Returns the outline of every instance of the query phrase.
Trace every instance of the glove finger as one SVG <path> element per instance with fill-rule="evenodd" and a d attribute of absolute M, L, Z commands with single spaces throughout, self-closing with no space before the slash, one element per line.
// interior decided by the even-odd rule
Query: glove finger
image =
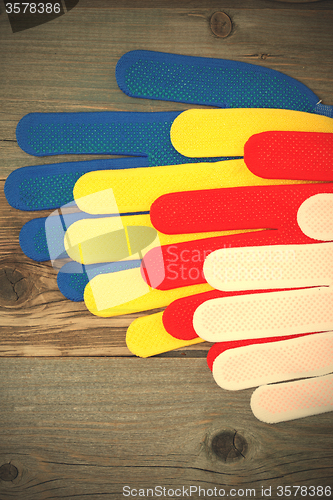
<path fill-rule="evenodd" d="M 227 390 L 240 390 L 267 384 L 302 378 L 325 375 L 333 371 L 333 331 L 323 333 L 317 333 L 286 340 L 264 343 L 255 343 L 231 349 L 227 349 L 216 357 L 213 364 L 212 372 L 214 379 L 219 386 Z"/>
<path fill-rule="evenodd" d="M 167 333 L 163 327 L 162 318 L 162 312 L 161 312 L 144 317 L 138 318 L 132 322 L 127 331 L 126 336 L 126 343 L 129 350 L 138 357 L 148 357 L 156 355 L 176 349 L 204 342 L 199 338 L 193 339 L 188 341 L 176 339 Z"/>
<path fill-rule="evenodd" d="M 331 313 L 333 306 L 333 293 L 331 287 L 316 287 L 298 290 L 276 291 L 267 293 L 242 295 L 213 299 L 204 303 L 197 308 L 193 317 L 193 325 L 197 335 L 208 341 L 216 342 L 234 340 L 242 340 L 248 338 L 261 338 L 264 332 L 265 337 L 273 337 L 318 331 L 327 331 L 333 329 L 333 322 Z"/>
<path fill-rule="evenodd" d="M 269 180 L 263 180 L 253 175 L 247 168 L 242 159 L 221 162 L 174 165 L 160 167 L 131 169 L 120 171 L 104 171 L 87 173 L 78 180 L 74 188 L 74 198 L 80 209 L 88 213 L 101 214 L 113 213 L 115 209 L 114 204 L 115 200 L 118 208 L 118 213 L 149 211 L 151 205 L 155 199 L 165 193 L 199 188 L 208 189 L 226 186 L 244 185 L 269 184 Z"/>
<path fill-rule="evenodd" d="M 221 59 L 188 56 L 141 50 L 125 53 L 120 59 L 116 67 L 116 76 L 117 82 L 122 91 L 132 97 L 175 101 L 221 107 L 252 107 L 283 108 L 320 113 L 321 107 L 317 105 L 319 98 L 304 85 L 294 79 L 274 70 L 246 63 Z M 326 113 L 330 113 L 330 106 L 324 106 Z"/>
<path fill-rule="evenodd" d="M 208 283 L 214 288 L 225 291 L 240 290 L 251 290 L 321 286 L 328 286 L 332 284 L 333 280 L 332 272 L 333 266 L 332 258 L 333 254 L 333 242 L 287 245 L 277 245 L 256 247 L 234 248 L 223 248 L 211 253 L 204 262 L 203 273 Z"/>
<path fill-rule="evenodd" d="M 120 169 L 145 167 L 149 166 L 147 158 L 122 158 L 120 159 L 95 160 L 80 162 L 71 162 L 47 165 L 43 165 L 23 167 L 15 170 L 9 175 L 5 183 L 4 189 L 6 198 L 9 204 L 16 209 L 28 211 L 31 210 L 46 210 L 59 208 L 73 201 L 73 191 L 76 181 L 87 172 L 111 169 Z"/>
<path fill-rule="evenodd" d="M 256 389 L 252 395 L 251 400 L 251 408 L 255 416 L 260 420 L 267 423 L 276 423 L 328 412 L 333 410 L 333 374 L 329 375 L 279 384 L 265 385 Z"/>
<path fill-rule="evenodd" d="M 174 349 L 182 346 L 178 344 L 171 343 L 170 336 L 179 341 L 187 342 L 194 341 L 199 339 L 203 341 L 194 331 L 194 335 L 174 335 L 175 332 L 179 333 L 183 329 L 190 331 L 190 323 L 192 323 L 192 317 L 187 321 L 181 321 L 182 318 L 181 313 L 186 311 L 186 305 L 190 304 L 190 314 L 193 313 L 191 309 L 191 305 L 192 298 L 194 305 L 199 300 L 202 302 L 221 292 L 214 290 L 178 299 L 173 302 L 162 312 L 157 313 L 144 317 L 137 318 L 130 326 L 127 336 L 129 341 L 129 347 L 132 352 L 138 356 L 147 357 Z M 274 342 L 295 338 L 309 334 L 296 334 L 283 336 L 252 339 L 232 340 L 224 342 L 215 343 L 208 352 L 207 361 L 211 371 L 215 360 L 221 353 L 228 349 L 233 349 L 251 344 Z M 175 321 L 179 320 L 178 329 L 174 323 L 172 329 L 168 328 L 171 322 L 165 321 L 165 315 L 171 306 L 184 302 L 185 307 L 176 311 Z M 150 349 L 149 344 L 153 336 L 154 341 L 164 339 L 162 345 L 158 342 L 158 351 L 155 351 L 155 347 Z"/>
<path fill-rule="evenodd" d="M 149 163 L 155 165 L 155 160 L 163 157 L 163 146 L 165 150 L 165 158 L 180 158 L 180 155 L 175 152 L 170 142 L 170 129 L 171 125 L 180 112 L 127 112 L 105 111 L 102 112 L 48 113 L 31 113 L 26 115 L 19 121 L 16 131 L 17 142 L 22 150 L 33 156 L 45 156 L 61 154 L 112 154 L 142 156 L 149 158 Z M 171 163 L 169 159 L 166 164 Z"/>
<path fill-rule="evenodd" d="M 198 336 L 193 326 L 193 316 L 197 308 L 202 304 L 209 300 L 237 295 L 242 295 L 250 293 L 247 291 L 226 292 L 217 290 L 212 290 L 207 292 L 182 298 L 176 300 L 167 306 L 163 313 L 163 323 L 166 330 L 169 334 L 179 339 L 190 340 L 196 338 Z M 221 348 L 230 344 L 230 342 L 223 342 L 225 343 L 214 344 L 217 346 L 221 344 Z M 265 291 L 253 291 L 251 293 L 262 293 Z M 242 340 L 238 345 L 242 344 Z M 216 355 L 220 353 L 220 350 Z"/>
<path fill-rule="evenodd" d="M 150 210 L 151 222 L 156 229 L 164 233 L 171 234 L 237 229 L 258 229 L 263 228 L 278 229 L 286 225 L 294 226 L 298 211 L 303 202 L 310 197 L 320 193 L 333 193 L 333 187 L 331 183 L 321 184 L 260 185 L 244 186 L 181 192 L 171 192 L 161 196 L 152 203 Z M 324 221 L 325 225 L 328 219 L 328 214 Z M 326 208 L 328 213 L 331 207 Z"/>
<path fill-rule="evenodd" d="M 244 149 L 244 160 L 250 171 L 259 176 L 266 178 L 278 178 L 312 180 L 324 180 L 328 181 L 332 180 L 333 146 L 333 133 L 299 132 L 291 132 L 271 131 L 252 135 L 245 144 Z"/>
<path fill-rule="evenodd" d="M 268 131 L 320 132 L 333 133 L 333 120 L 325 116 L 320 116 L 315 114 L 298 111 L 275 109 L 212 109 L 206 110 L 192 109 L 182 112 L 173 122 L 170 133 L 171 141 L 176 150 L 184 156 L 193 157 L 244 156 L 244 146 L 252 135 Z"/>
<path fill-rule="evenodd" d="M 128 314 L 165 307 L 178 298 L 204 292 L 212 289 L 212 287 L 206 283 L 164 291 L 153 289 L 146 284 L 142 278 L 141 269 L 130 269 L 110 274 L 100 274 L 90 279 L 88 284 L 85 289 L 84 296 L 85 305 L 92 314 L 104 317 L 111 317 L 123 314 Z"/>
<path fill-rule="evenodd" d="M 221 162 L 172 165 L 160 167 L 92 172 L 83 175 L 76 183 L 74 189 L 74 199 L 81 210 L 88 213 L 97 214 L 105 214 L 133 212 L 144 212 L 149 211 L 152 204 L 159 196 L 169 193 L 192 190 L 216 189 L 226 187 L 268 185 L 275 184 L 297 184 L 301 181 L 271 180 L 263 179 L 252 174 L 248 169 L 242 159 L 237 159 Z"/>
<path fill-rule="evenodd" d="M 148 213 L 130 216 L 97 218 L 79 220 L 67 229 L 64 239 L 65 248 L 69 256 L 74 260 L 83 264 L 91 264 L 115 261 L 120 261 L 124 259 L 141 259 L 144 253 L 150 249 L 160 245 L 158 232 L 151 226 Z"/>
<path fill-rule="evenodd" d="M 274 337 L 264 337 L 253 339 L 236 340 L 223 342 L 218 342 L 213 344 L 209 351 L 207 355 L 207 364 L 211 372 L 212 371 L 215 360 L 220 354 L 227 350 L 250 345 L 255 344 L 267 343 L 272 342 L 279 342 L 308 335 L 313 335 L 313 332 L 309 333 L 299 334 Z"/>

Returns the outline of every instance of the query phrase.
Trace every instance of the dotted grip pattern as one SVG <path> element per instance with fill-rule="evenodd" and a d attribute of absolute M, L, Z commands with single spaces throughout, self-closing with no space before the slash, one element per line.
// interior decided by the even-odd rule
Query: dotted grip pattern
<path fill-rule="evenodd" d="M 175 194 L 178 198 L 180 209 L 175 216 L 170 209 L 170 202 L 174 195 L 167 195 L 156 202 L 151 211 L 152 224 L 162 232 L 185 232 L 223 229 L 271 229 L 228 236 L 212 238 L 169 246 L 162 246 L 159 252 L 152 250 L 145 255 L 143 273 L 148 282 L 155 273 L 160 273 L 160 268 L 164 266 L 165 276 L 157 288 L 167 289 L 205 281 L 203 266 L 205 260 L 212 252 L 222 248 L 253 247 L 264 245 L 280 245 L 310 243 L 315 241 L 303 233 L 297 223 L 297 213 L 300 205 L 310 197 L 318 193 L 333 193 L 333 184 L 308 184 L 302 185 L 240 187 L 216 190 L 191 192 Z M 170 218 L 165 217 L 168 211 Z"/>
<path fill-rule="evenodd" d="M 276 423 L 328 412 L 333 411 L 333 374 L 325 376 L 278 384 L 266 385 L 260 387 L 254 391 L 251 400 L 251 408 L 255 416 L 260 420 L 267 423 Z"/>
<path fill-rule="evenodd" d="M 212 370 L 214 379 L 219 386 L 227 390 L 239 390 L 266 384 L 308 377 L 325 375 L 333 371 L 333 332 L 327 332 L 276 342 L 252 344 L 234 349 L 227 349 L 215 359 Z"/>
<path fill-rule="evenodd" d="M 141 50 L 125 53 L 118 62 L 116 69 L 116 76 L 117 82 L 122 91 L 132 97 L 166 100 L 234 108 L 239 107 L 259 107 L 292 109 L 310 112 L 314 111 L 319 99 L 311 90 L 296 80 L 277 71 L 252 64 L 222 59 L 196 57 Z"/>

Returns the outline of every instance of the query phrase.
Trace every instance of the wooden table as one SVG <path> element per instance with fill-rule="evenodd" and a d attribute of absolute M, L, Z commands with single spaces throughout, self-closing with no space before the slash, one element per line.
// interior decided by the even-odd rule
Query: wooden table
<path fill-rule="evenodd" d="M 333 419 L 331 413 L 275 425 L 262 424 L 251 413 L 249 402 L 252 391 L 228 392 L 220 389 L 213 380 L 205 360 L 210 344 L 204 343 L 148 359 L 135 358 L 125 345 L 126 328 L 137 315 L 105 319 L 92 316 L 82 303 L 71 303 L 57 289 L 55 272 L 50 263 L 34 263 L 21 252 L 18 239 L 20 228 L 29 219 L 49 213 L 24 213 L 9 207 L 3 193 L 4 181 L 10 172 L 21 166 L 59 162 L 59 157 L 33 158 L 21 151 L 16 142 L 15 129 L 20 118 L 28 112 L 125 110 L 155 111 L 184 109 L 184 105 L 128 98 L 118 89 L 114 74 L 116 62 L 127 51 L 139 48 L 192 55 L 233 59 L 279 70 L 301 81 L 314 91 L 325 104 L 333 104 L 333 0 L 308 3 L 293 3 L 268 0 L 162 0 L 148 1 L 81 0 L 75 8 L 51 22 L 13 34 L 4 7 L 0 2 L 0 101 L 0 208 L 0 352 L 1 388 L 0 411 L 0 500 L 36 500 L 62 498 L 118 499 L 148 496 L 147 488 L 162 487 L 154 491 L 156 498 L 198 498 L 219 497 L 223 492 L 230 497 L 287 498 L 290 486 L 291 498 L 320 497 L 320 488 L 314 494 L 310 487 L 333 486 Z M 232 21 L 232 32 L 224 38 L 226 26 L 217 23 L 213 35 L 210 24 L 211 16 L 218 11 L 226 13 Z"/>

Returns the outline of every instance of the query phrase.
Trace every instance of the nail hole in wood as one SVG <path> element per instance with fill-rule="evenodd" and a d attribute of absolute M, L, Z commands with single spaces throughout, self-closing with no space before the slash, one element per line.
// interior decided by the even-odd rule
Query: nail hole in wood
<path fill-rule="evenodd" d="M 18 475 L 18 470 L 15 466 L 10 463 L 5 463 L 7 464 L 3 464 L 0 468 L 0 479 L 4 481 L 11 481 L 15 479 Z"/>
<path fill-rule="evenodd" d="M 234 461 L 244 459 L 246 455 L 248 447 L 246 439 L 240 434 L 234 430 L 225 430 L 215 435 L 212 440 L 211 444 L 212 450 L 215 455 L 222 460 L 226 462 Z"/>
<path fill-rule="evenodd" d="M 232 24 L 231 20 L 228 15 L 223 12 L 215 12 L 212 16 L 210 20 L 210 28 L 214 35 L 220 38 L 225 38 L 229 36 L 232 30 Z"/>

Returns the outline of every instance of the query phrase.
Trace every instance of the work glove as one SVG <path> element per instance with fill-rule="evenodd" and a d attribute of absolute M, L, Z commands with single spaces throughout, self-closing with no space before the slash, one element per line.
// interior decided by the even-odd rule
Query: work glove
<path fill-rule="evenodd" d="M 75 185 L 74 194 L 78 206 L 84 211 L 95 215 L 112 211 L 116 200 L 119 213 L 137 210 L 148 211 L 154 199 L 164 193 L 183 190 L 189 187 L 196 188 L 208 188 L 206 197 L 210 197 L 214 189 L 223 186 L 246 186 L 258 184 L 286 183 L 288 181 L 267 179 L 253 175 L 246 165 L 246 158 L 209 164 L 205 163 L 158 167 L 147 169 L 134 169 L 116 172 L 109 171 L 93 172 L 82 176 Z M 176 268 L 177 264 L 171 264 L 165 273 L 164 264 L 160 270 L 160 276 L 165 276 L 158 287 L 151 283 L 146 283 L 154 289 L 168 290 L 168 293 L 161 294 L 156 290 L 142 294 L 142 277 L 139 271 L 124 272 L 121 277 L 109 274 L 99 274 L 86 288 L 85 299 L 88 309 L 95 314 L 106 317 L 119 313 L 118 303 L 114 304 L 114 297 L 112 291 L 118 288 L 118 278 L 128 290 L 134 293 L 137 285 L 140 305 L 131 303 L 130 299 L 124 303 L 124 311 L 134 312 L 165 306 L 176 292 L 172 290 L 189 285 L 190 286 L 200 283 L 193 278 L 194 269 L 186 284 L 182 275 L 179 283 L 175 274 L 181 275 Z M 108 252 L 112 253 L 112 247 L 109 243 L 109 230 L 108 221 L 115 221 L 106 217 L 99 220 L 94 219 L 78 221 L 68 229 L 65 240 L 71 242 L 67 250 L 72 259 L 86 265 L 101 263 L 108 260 Z M 206 240 L 208 232 L 214 232 L 238 229 L 218 226 L 214 229 L 205 222 L 196 230 L 186 226 L 177 229 L 177 225 L 193 219 L 188 215 L 183 217 L 171 202 L 165 214 L 166 219 L 172 221 L 171 225 L 180 236 L 190 233 L 202 233 L 198 249 L 207 244 L 220 245 L 218 240 Z M 295 123 L 291 118 L 308 121 L 309 116 L 315 120 L 317 127 L 317 120 L 328 130 L 332 125 L 332 119 L 303 113 L 279 110 L 274 110 L 286 129 Z M 248 137 L 244 134 L 238 134 L 234 131 L 239 143 L 232 136 L 224 145 L 226 155 L 229 143 L 244 155 L 244 141 Z M 165 246 L 166 237 L 163 236 L 155 250 L 158 260 L 161 252 L 168 252 L 170 262 L 176 240 L 170 241 L 169 246 Z M 155 215 L 163 212 L 153 203 L 150 214 L 153 226 L 161 233 L 171 232 L 159 226 Z M 191 202 L 191 209 L 204 221 L 199 198 Z M 229 119 L 229 125 L 235 130 L 236 126 L 229 112 L 238 110 L 224 110 L 220 113 L 227 113 L 224 123 Z M 254 110 L 258 120 L 263 115 L 268 118 L 267 110 Z M 183 236 L 183 246 L 176 244 L 181 249 L 186 247 L 189 236 Z M 331 137 L 330 133 L 317 133 L 315 140 L 322 137 Z M 251 137 L 251 124 L 253 120 L 249 118 L 247 134 Z M 189 248 L 196 246 L 198 237 L 193 238 Z M 253 116 L 253 110 L 242 110 L 245 117 L 249 112 Z M 249 155 L 255 146 L 249 145 L 247 149 Z M 105 245 L 100 244 L 104 233 Z M 153 269 L 152 276 L 157 276 L 157 270 Z M 152 269 L 152 263 L 146 266 Z M 254 121 L 254 129 L 258 128 Z M 264 148 L 266 139 L 262 141 Z M 154 254 L 153 250 L 147 255 Z M 137 278 L 133 279 L 136 272 Z"/>
<path fill-rule="evenodd" d="M 288 420 L 332 410 L 333 333 L 331 278 L 333 197 L 331 183 L 293 186 L 266 186 L 168 194 L 157 200 L 152 206 L 151 218 L 155 226 L 166 231 L 190 230 L 204 228 L 226 227 L 267 229 L 244 235 L 243 247 L 238 247 L 240 236 L 223 237 L 218 251 L 209 250 L 205 256 L 202 275 L 216 290 L 174 301 L 160 316 L 166 332 L 179 339 L 192 339 L 197 336 L 210 341 L 218 341 L 208 353 L 208 363 L 218 384 L 225 389 L 236 390 L 262 385 L 252 396 L 251 405 L 253 412 L 259 419 L 270 423 Z M 310 179 L 333 180 L 329 171 L 332 155 L 332 142 L 329 134 L 293 133 L 292 149 L 287 157 L 280 158 L 281 168 L 272 161 L 277 158 L 276 142 L 272 141 L 273 146 L 254 148 L 264 138 L 270 145 L 269 133 L 250 138 L 245 150 L 251 146 L 251 154 L 246 157 L 249 167 L 259 165 L 259 173 L 282 175 L 293 168 L 294 176 Z M 157 314 L 148 318 L 138 319 L 128 329 L 130 343 L 145 321 L 147 333 Z M 282 142 L 290 143 L 290 134 L 274 132 L 275 139 L 280 138 L 278 151 L 283 153 Z M 171 206 L 179 216 L 177 228 L 166 215 Z M 321 155 L 304 152 L 304 144 L 319 146 Z M 194 200 L 200 200 L 201 206 L 193 210 Z M 302 153 L 309 164 L 295 161 L 302 160 Z M 290 379 L 302 379 L 293 382 L 279 383 Z M 260 247 L 263 241 L 271 246 Z M 191 255 L 187 247 L 186 259 Z M 297 140 L 300 147 L 297 152 Z"/>
<path fill-rule="evenodd" d="M 46 155 L 72 153 L 116 153 L 138 155 L 143 157 L 115 160 L 101 160 L 59 164 L 42 167 L 26 167 L 13 172 L 6 182 L 6 196 L 12 205 L 21 209 L 36 209 L 55 208 L 72 201 L 73 184 L 86 171 L 110 168 L 130 168 L 161 164 L 200 161 L 186 159 L 174 149 L 169 139 L 170 127 L 179 113 L 127 113 L 105 112 L 101 113 L 70 113 L 30 114 L 23 118 L 17 128 L 18 143 L 26 152 L 36 155 Z M 270 106 L 304 110 L 329 115 L 330 108 L 319 104 L 316 96 L 303 85 L 277 72 L 248 64 L 228 61 L 154 53 L 147 51 L 134 51 L 122 57 L 117 66 L 116 75 L 120 87 L 128 94 L 137 97 L 147 97 L 146 90 L 151 98 L 224 106 Z M 54 237 L 45 237 L 45 219 L 34 219 L 22 229 L 20 241 L 25 253 L 37 260 L 47 260 L 51 249 L 52 261 L 56 262 L 53 256 L 66 257 L 62 244 L 64 231 L 73 220 L 73 214 L 60 213 L 52 221 L 57 229 L 52 229 L 51 219 L 48 233 Z M 137 266 L 138 261 L 132 259 L 132 263 L 105 263 L 102 271 L 100 266 L 91 266 L 87 274 L 87 265 L 69 263 L 57 277 L 66 295 L 75 300 L 82 300 L 82 291 L 90 276 L 104 272 Z M 152 84 L 156 91 L 152 93 Z"/>
<path fill-rule="evenodd" d="M 234 340 L 236 332 L 242 331 L 244 340 L 254 337 L 255 326 L 250 323 L 250 318 L 269 323 L 269 318 L 264 316 L 270 311 L 270 307 L 264 307 L 264 301 L 271 302 L 273 330 L 264 337 L 318 331 L 325 327 L 327 320 L 320 307 L 316 313 L 315 300 L 327 295 L 326 301 L 329 305 L 332 298 L 329 292 L 313 288 L 297 291 L 288 290 L 290 301 L 278 292 L 263 295 L 260 290 L 274 288 L 281 291 L 290 288 L 303 288 L 330 283 L 330 243 L 321 244 L 317 242 L 331 237 L 321 230 L 315 232 L 307 211 L 323 209 L 309 204 L 319 202 L 321 196 L 331 198 L 333 190 L 331 183 L 275 186 L 254 186 L 246 188 L 234 188 L 168 195 L 157 201 L 161 210 L 163 201 L 169 206 L 170 197 L 178 196 L 185 216 L 185 204 L 188 208 L 188 217 L 192 216 L 191 205 L 194 199 L 214 201 L 214 212 L 202 212 L 215 222 L 217 217 L 221 228 L 253 228 L 251 232 L 222 236 L 161 247 L 158 254 L 153 248 L 144 258 L 143 275 L 147 282 L 156 271 L 159 276 L 163 267 L 165 271 L 164 277 L 157 289 L 168 291 L 174 286 L 182 287 L 209 282 L 214 290 L 180 299 L 170 304 L 163 313 L 135 320 L 130 326 L 127 333 L 127 345 L 136 355 L 145 356 L 153 352 L 153 341 L 146 352 L 144 348 L 145 342 L 139 341 L 140 337 L 154 339 L 157 349 L 161 349 L 160 334 L 165 338 L 168 334 L 179 339 L 192 340 L 197 337 L 214 342 Z M 218 333 L 214 332 L 208 318 L 217 316 L 209 309 L 203 317 L 196 312 L 201 304 L 209 304 L 213 298 L 226 309 L 218 315 L 215 325 Z M 281 315 L 278 306 L 279 301 L 284 304 L 285 316 L 293 319 L 286 332 L 283 320 L 274 322 L 273 314 Z M 304 331 L 303 318 L 297 318 L 303 308 L 310 312 L 311 321 Z M 290 273 L 290 279 L 282 266 L 291 267 L 297 279 Z M 261 276 L 261 281 L 254 288 L 252 276 Z M 232 328 L 232 321 L 245 322 L 238 328 Z M 242 301 L 245 294 L 248 307 L 247 311 Z M 247 261 L 255 267 L 246 268 Z M 220 261 L 210 260 L 220 255 Z M 319 273 L 316 262 L 322 266 Z M 218 277 L 223 281 L 223 286 L 219 284 Z M 252 290 L 252 295 L 248 295 L 246 290 Z M 294 293 L 297 301 L 292 301 Z M 235 302 L 235 310 L 230 308 Z M 222 209 L 218 210 L 219 201 Z M 238 208 L 238 212 L 231 207 Z"/>
<path fill-rule="evenodd" d="M 307 243 L 316 241 L 303 225 L 301 230 L 297 222 L 298 208 L 308 199 L 319 193 L 332 193 L 332 184 L 318 184 L 240 187 L 182 193 L 166 194 L 155 201 L 152 205 L 150 215 L 153 226 L 161 232 L 171 232 L 188 233 L 195 231 L 210 231 L 238 229 L 242 234 L 207 238 L 165 246 L 149 251 L 144 258 L 143 274 L 149 284 L 149 276 L 164 276 L 155 290 L 151 290 L 151 294 L 159 291 L 165 293 L 195 285 L 203 285 L 207 283 L 202 271 L 204 260 L 214 250 L 225 247 L 274 245 Z M 245 160 L 251 169 L 258 165 L 259 156 L 264 160 L 259 164 L 266 168 L 266 176 L 284 177 L 293 167 L 294 175 L 309 180 L 319 179 L 330 180 L 332 174 L 329 167 L 332 157 L 332 134 L 302 133 L 292 134 L 293 149 L 289 147 L 291 134 L 273 132 L 274 141 L 269 141 L 269 133 L 251 137 L 246 146 Z M 168 332 L 177 337 L 170 329 L 170 321 L 165 319 L 172 308 L 172 303 L 163 313 L 135 320 L 130 327 L 127 336 L 128 347 L 136 354 L 142 356 L 157 354 L 164 344 L 168 346 L 163 322 L 168 321 Z M 183 320 L 192 314 L 188 302 L 201 300 L 202 295 L 178 301 L 185 303 L 173 323 L 178 330 L 180 339 L 189 340 L 193 339 L 193 326 L 188 332 Z M 304 160 L 307 154 L 304 150 L 305 139 L 311 152 L 311 144 L 321 144 L 322 155 L 312 155 L 312 171 Z M 274 149 L 283 153 L 283 166 L 278 160 L 274 163 Z M 147 351 L 143 339 L 149 337 Z M 270 162 L 265 166 L 264 157 L 270 158 Z M 224 292 L 210 291 L 205 295 L 220 293 Z M 161 334 L 166 342 L 159 342 Z M 95 307 L 91 307 L 92 312 L 98 313 Z M 110 278 L 106 275 L 102 280 Z M 92 300 L 94 295 L 90 289 Z M 320 233 L 317 238 L 322 239 Z"/>
<path fill-rule="evenodd" d="M 98 170 L 93 172 L 94 180 L 83 176 L 81 186 L 89 184 L 96 190 L 103 188 L 104 198 L 98 193 L 99 206 L 94 208 L 95 212 L 124 213 L 148 211 L 150 202 L 162 192 L 154 192 L 156 184 L 152 181 L 154 173 L 164 170 L 163 174 L 158 174 L 162 180 L 169 179 L 170 184 L 166 190 L 188 189 L 188 184 L 182 186 L 180 180 L 187 181 L 191 177 L 194 186 L 207 187 L 221 186 L 220 179 L 231 175 L 238 178 L 243 175 L 240 171 L 242 162 L 235 162 L 233 175 L 229 164 L 214 161 L 211 165 L 193 163 L 184 165 L 181 169 L 173 165 L 161 169 L 140 167 L 106 171 L 100 170 L 101 177 L 96 178 Z M 51 259 L 53 263 L 62 258 L 67 257 L 63 244 L 63 237 L 66 230 L 76 217 L 87 217 L 83 214 L 75 215 L 66 213 L 67 208 L 72 209 L 71 201 L 54 216 L 50 217 L 47 224 L 44 219 L 34 219 L 26 224 L 21 231 L 20 242 L 22 249 L 30 258 L 40 261 Z M 226 137 L 223 157 L 230 157 L 229 150 L 237 150 L 237 156 L 243 156 L 244 138 L 251 133 L 251 122 L 261 121 L 260 126 L 262 130 L 271 125 L 268 110 L 223 110 L 227 117 L 230 129 L 237 126 L 240 114 L 247 123 L 247 128 L 236 145 L 230 135 Z M 82 291 L 90 276 L 103 273 L 96 266 L 88 269 L 72 265 L 60 270 L 58 282 L 60 289 L 69 299 L 82 300 Z M 28 199 L 38 198 L 44 198 L 42 187 L 39 183 L 34 188 L 35 180 L 26 178 L 20 184 L 14 171 L 6 182 L 5 190 L 7 198 L 15 206 L 23 208 L 22 202 L 22 186 L 28 190 Z M 279 125 L 287 127 L 296 113 L 300 128 L 313 126 L 321 129 L 327 127 L 326 122 L 331 120 L 326 117 L 300 112 L 269 110 L 274 114 Z M 31 129 L 40 135 L 41 125 L 40 120 L 50 123 L 46 130 L 61 130 L 59 119 L 65 125 L 70 118 L 74 120 L 81 131 L 82 120 L 88 119 L 92 122 L 94 113 L 78 114 L 64 114 L 28 115 L 26 119 L 37 118 L 37 126 Z M 163 151 L 174 151 L 173 162 L 176 155 L 180 156 L 173 146 L 167 134 L 161 143 L 165 145 Z M 47 168 L 54 173 L 54 165 L 46 167 L 34 167 L 36 175 L 39 171 L 41 179 L 48 185 L 48 176 L 44 177 L 43 171 Z M 109 160 L 127 167 L 133 165 L 134 158 L 116 160 Z M 92 199 L 85 192 L 80 192 L 75 196 L 83 200 Z M 72 182 L 72 178 L 63 164 L 61 168 L 64 176 Z M 49 194 L 61 192 L 56 189 L 57 183 L 50 182 L 54 189 L 46 189 Z M 30 131 L 30 127 L 18 126 L 18 138 L 23 134 L 22 130 Z M 116 194 L 116 200 L 105 187 L 112 182 L 112 189 Z M 108 265 L 103 267 L 104 272 L 119 268 Z M 126 117 L 131 114 L 136 117 L 141 115 L 137 113 L 125 113 Z M 74 168 L 77 164 L 69 164 L 68 169 Z M 65 191 L 68 192 L 68 185 L 64 180 Z M 54 205 L 50 203 L 49 205 L 39 205 L 39 208 Z M 118 121 L 123 115 L 118 113 Z M 82 210 L 92 210 L 83 206 Z M 168 130 L 170 133 L 170 122 L 168 122 Z M 210 159 L 216 160 L 219 158 L 215 156 Z M 129 148 L 122 151 L 128 153 Z M 56 126 L 52 127 L 53 119 Z M 16 205 L 12 200 L 18 200 Z M 74 151 L 68 149 L 63 152 Z M 57 174 L 55 179 L 59 181 Z M 59 255 L 59 259 L 53 257 Z M 259 130 L 257 125 L 254 129 Z"/>

